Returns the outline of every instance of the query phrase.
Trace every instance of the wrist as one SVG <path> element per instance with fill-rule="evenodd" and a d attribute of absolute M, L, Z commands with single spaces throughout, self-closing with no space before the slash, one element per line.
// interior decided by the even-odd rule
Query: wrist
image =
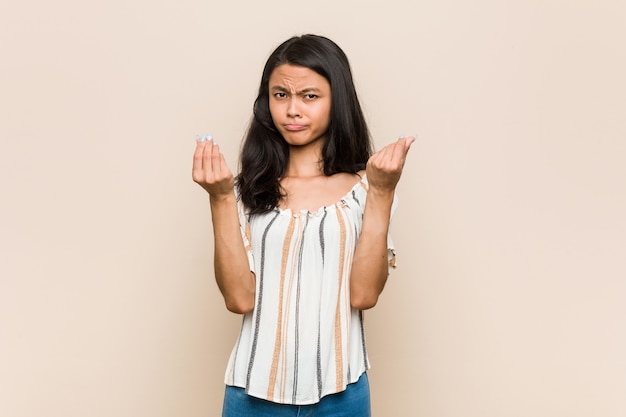
<path fill-rule="evenodd" d="M 375 186 L 370 185 L 368 192 L 368 199 L 373 198 L 392 201 L 395 193 L 395 189 L 384 188 L 380 188 Z"/>
<path fill-rule="evenodd" d="M 232 193 L 216 194 L 209 194 L 209 200 L 212 207 L 215 206 L 225 204 L 229 204 L 236 203 L 236 197 L 233 191 Z"/>

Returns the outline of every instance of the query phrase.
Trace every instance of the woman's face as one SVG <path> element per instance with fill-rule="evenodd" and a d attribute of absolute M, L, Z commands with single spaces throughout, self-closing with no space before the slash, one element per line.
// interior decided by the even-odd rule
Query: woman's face
<path fill-rule="evenodd" d="M 269 107 L 274 124 L 288 144 L 292 146 L 306 146 L 314 144 L 323 144 L 326 139 L 330 118 L 331 102 L 331 89 L 328 80 L 309 68 L 287 64 L 283 64 L 275 68 L 269 79 Z"/>

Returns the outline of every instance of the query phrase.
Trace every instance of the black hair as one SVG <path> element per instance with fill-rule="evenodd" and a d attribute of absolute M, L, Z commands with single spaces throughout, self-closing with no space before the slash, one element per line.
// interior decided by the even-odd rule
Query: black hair
<path fill-rule="evenodd" d="M 331 102 L 330 119 L 325 143 L 322 150 L 323 173 L 329 176 L 340 172 L 355 173 L 364 169 L 372 151 L 371 137 L 357 96 L 348 59 L 344 52 L 331 40 L 321 36 L 309 34 L 290 38 L 279 46 L 269 57 L 264 68 L 257 97 L 254 103 L 253 116 L 242 145 L 240 156 L 240 172 L 237 177 L 237 185 L 242 201 L 252 214 L 267 212 L 276 208 L 283 194 L 279 181 L 283 176 L 287 167 L 289 156 L 289 147 L 273 123 L 269 106 L 269 79 L 275 68 L 283 64 L 287 64 L 309 68 L 327 79 L 331 88 Z"/>

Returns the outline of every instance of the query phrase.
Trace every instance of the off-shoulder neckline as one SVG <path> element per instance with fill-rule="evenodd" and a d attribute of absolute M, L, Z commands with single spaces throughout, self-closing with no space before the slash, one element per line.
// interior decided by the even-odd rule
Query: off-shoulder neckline
<path fill-rule="evenodd" d="M 278 212 L 282 215 L 320 215 L 330 208 L 338 206 L 345 204 L 346 200 L 352 198 L 353 194 L 359 187 L 363 187 L 364 190 L 367 190 L 368 184 L 366 174 L 361 175 L 357 173 L 359 180 L 337 201 L 328 205 L 323 205 L 315 210 L 302 209 L 296 210 L 289 208 L 285 208 L 275 207 L 274 211 Z"/>

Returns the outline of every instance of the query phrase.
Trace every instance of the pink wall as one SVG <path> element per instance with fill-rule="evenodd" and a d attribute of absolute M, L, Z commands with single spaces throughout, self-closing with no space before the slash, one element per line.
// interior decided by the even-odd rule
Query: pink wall
<path fill-rule="evenodd" d="M 378 146 L 416 132 L 421 137 L 412 148 L 399 192 L 401 203 L 392 227 L 399 263 L 376 309 L 366 312 L 372 367 L 370 375 L 375 416 L 480 417 L 524 416 L 619 417 L 626 415 L 626 262 L 626 123 L 625 3 L 616 1 L 470 2 L 456 0 L 423 4 L 396 0 L 384 2 L 202 2 L 108 1 L 96 6 L 77 1 L 18 2 L 1 8 L 0 122 L 0 415 L 8 417 L 219 416 L 223 389 L 222 374 L 241 319 L 227 312 L 212 277 L 208 197 L 190 179 L 195 134 L 213 132 L 234 169 L 239 143 L 249 117 L 263 63 L 270 51 L 290 34 L 312 32 L 327 35 L 339 43 L 351 59 L 361 97 Z"/>

